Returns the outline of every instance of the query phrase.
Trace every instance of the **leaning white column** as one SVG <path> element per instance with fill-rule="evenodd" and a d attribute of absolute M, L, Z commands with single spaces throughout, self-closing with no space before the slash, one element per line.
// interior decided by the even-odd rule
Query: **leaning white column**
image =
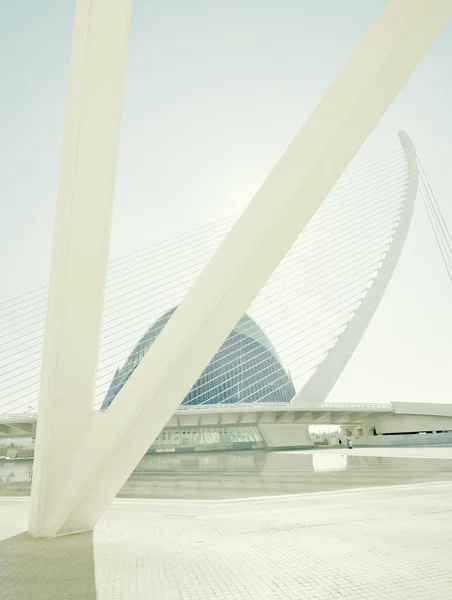
<path fill-rule="evenodd" d="M 74 16 L 73 37 L 53 244 L 36 443 L 31 500 L 30 530 L 35 536 L 52 534 L 46 528 L 49 507 L 69 467 L 71 457 L 95 414 L 92 409 L 109 241 L 122 104 L 131 4 L 131 0 L 77 0 Z"/>

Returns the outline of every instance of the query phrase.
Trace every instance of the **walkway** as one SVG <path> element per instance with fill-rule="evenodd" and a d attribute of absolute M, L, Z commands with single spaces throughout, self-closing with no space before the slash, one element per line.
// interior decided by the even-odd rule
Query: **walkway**
<path fill-rule="evenodd" d="M 93 545 L 92 535 L 73 536 L 56 540 L 33 540 L 19 533 L 26 528 L 28 499 L 0 499 L 0 538 L 9 538 L 0 543 L 0 600 L 53 600 L 213 600 L 326 600 L 342 598 L 349 600 L 439 600 L 452 600 L 452 572 L 449 565 L 452 552 L 452 482 L 344 492 L 331 492 L 249 500 L 215 501 L 116 500 L 95 531 Z"/>

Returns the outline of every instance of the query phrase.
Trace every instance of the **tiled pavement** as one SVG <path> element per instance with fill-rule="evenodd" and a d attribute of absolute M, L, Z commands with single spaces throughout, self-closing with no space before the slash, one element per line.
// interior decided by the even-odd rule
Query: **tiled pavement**
<path fill-rule="evenodd" d="M 452 483 L 421 485 L 244 500 L 220 501 L 116 500 L 94 532 L 94 550 L 91 535 L 73 536 L 52 540 L 34 540 L 25 535 L 13 537 L 26 529 L 28 499 L 0 499 L 0 571 L 0 600 L 92 600 L 293 600 L 402 600 L 452 600 Z"/>

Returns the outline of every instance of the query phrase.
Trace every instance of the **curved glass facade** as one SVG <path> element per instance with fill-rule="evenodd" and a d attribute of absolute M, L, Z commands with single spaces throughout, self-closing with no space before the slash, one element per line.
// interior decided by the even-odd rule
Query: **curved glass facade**
<path fill-rule="evenodd" d="M 182 405 L 197 405 L 263 402 L 289 402 L 296 393 L 291 377 L 284 369 L 275 350 L 261 329 L 246 313 L 240 320 L 183 401 Z M 176 309 L 173 308 L 158 319 L 144 335 L 132 351 L 122 368 L 117 369 L 102 405 L 102 409 L 107 409 L 138 365 Z"/>

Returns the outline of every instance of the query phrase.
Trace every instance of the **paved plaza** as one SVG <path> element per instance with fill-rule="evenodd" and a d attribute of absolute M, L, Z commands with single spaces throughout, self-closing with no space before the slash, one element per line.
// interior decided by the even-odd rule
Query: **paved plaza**
<path fill-rule="evenodd" d="M 0 600 L 91 600 L 232 600 L 246 599 L 291 600 L 370 599 L 393 600 L 452 600 L 452 571 L 450 567 L 452 552 L 452 483 L 447 482 L 263 498 L 228 500 L 116 500 L 93 533 L 70 536 L 53 540 L 36 540 L 23 533 L 27 525 L 28 498 L 0 498 Z"/>

